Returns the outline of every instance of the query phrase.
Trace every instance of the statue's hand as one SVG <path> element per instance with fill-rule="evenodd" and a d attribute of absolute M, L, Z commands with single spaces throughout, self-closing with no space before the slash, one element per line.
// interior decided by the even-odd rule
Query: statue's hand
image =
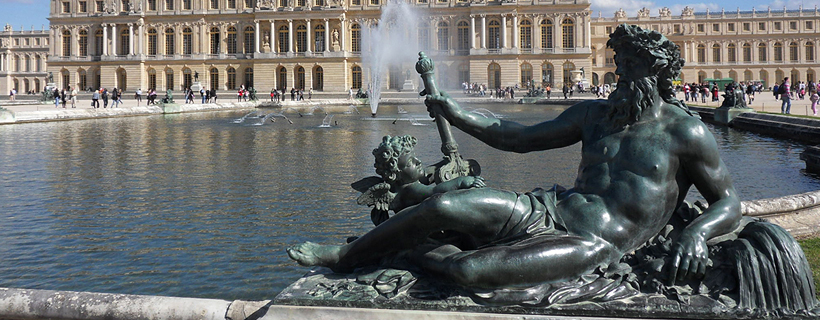
<path fill-rule="evenodd" d="M 673 246 L 673 253 L 668 268 L 669 272 L 668 277 L 668 284 L 673 285 L 678 281 L 683 281 L 694 277 L 701 278 L 704 276 L 708 262 L 708 250 L 706 240 L 699 234 L 684 231 Z"/>
<path fill-rule="evenodd" d="M 459 108 L 458 104 L 445 92 L 441 92 L 437 95 L 426 94 L 425 104 L 431 117 L 434 118 L 438 114 L 442 115 L 449 120 L 451 119 L 451 115 L 455 113 Z"/>
<path fill-rule="evenodd" d="M 486 187 L 486 185 L 483 178 L 479 176 L 463 176 L 458 178 L 459 180 L 459 189 L 480 188 Z"/>

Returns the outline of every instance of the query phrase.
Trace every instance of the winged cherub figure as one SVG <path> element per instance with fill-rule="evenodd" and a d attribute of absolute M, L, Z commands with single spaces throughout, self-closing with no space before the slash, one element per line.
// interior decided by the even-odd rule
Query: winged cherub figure
<path fill-rule="evenodd" d="M 414 148 L 417 142 L 416 138 L 408 135 L 392 137 L 388 135 L 384 137 L 379 146 L 372 151 L 375 158 L 374 166 L 379 177 L 374 176 L 362 179 L 352 184 L 353 188 L 364 193 L 357 200 L 358 204 L 372 206 L 371 219 L 376 226 L 389 219 L 389 210 L 397 212 L 420 203 L 425 199 L 433 195 L 453 190 L 485 187 L 484 179 L 479 176 L 463 176 L 437 184 L 426 184 L 421 181 L 427 181 L 425 167 L 415 155 Z"/>

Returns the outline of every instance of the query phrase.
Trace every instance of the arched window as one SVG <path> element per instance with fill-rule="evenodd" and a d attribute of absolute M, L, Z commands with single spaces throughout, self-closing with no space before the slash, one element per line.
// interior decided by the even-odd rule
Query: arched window
<path fill-rule="evenodd" d="M 783 47 L 782 43 L 778 42 L 774 44 L 774 60 L 778 62 L 782 62 L 783 60 Z"/>
<path fill-rule="evenodd" d="M 229 67 L 227 70 L 227 89 L 230 90 L 236 90 L 237 87 L 236 82 L 236 71 L 233 67 Z"/>
<path fill-rule="evenodd" d="M 351 85 L 353 89 L 361 89 L 362 87 L 362 71 L 361 67 L 357 66 L 353 66 L 351 72 Z"/>
<path fill-rule="evenodd" d="M 500 28 L 500 24 L 498 20 L 491 20 L 488 25 L 488 39 L 487 37 L 488 45 L 488 49 L 500 49 L 502 44 L 501 45 Z"/>
<path fill-rule="evenodd" d="M 301 66 L 297 66 L 295 70 L 295 83 L 294 85 L 296 89 L 299 89 L 304 90 L 305 88 L 305 69 Z"/>
<path fill-rule="evenodd" d="M 449 50 L 449 26 L 446 22 L 442 21 L 437 24 L 437 44 L 438 50 L 443 51 Z"/>
<path fill-rule="evenodd" d="M 530 88 L 531 82 L 533 78 L 533 76 L 532 65 L 528 63 L 525 63 L 521 65 L 521 73 L 520 82 L 522 86 L 526 88 Z"/>
<path fill-rule="evenodd" d="M 187 55 L 192 54 L 193 42 L 192 29 L 187 27 L 183 29 L 182 36 L 183 54 Z"/>
<path fill-rule="evenodd" d="M 325 50 L 325 31 L 326 31 L 324 26 L 320 24 L 314 28 L 314 35 L 315 43 L 314 50 L 317 52 L 321 52 Z"/>
<path fill-rule="evenodd" d="M 71 34 L 69 30 L 63 30 L 62 35 L 62 56 L 66 56 L 66 57 L 71 55 Z"/>
<path fill-rule="evenodd" d="M 721 48 L 719 44 L 713 44 L 712 49 L 712 61 L 715 62 L 721 62 Z"/>
<path fill-rule="evenodd" d="M 304 25 L 298 25 L 296 28 L 296 52 L 303 53 L 307 51 L 307 27 Z"/>
<path fill-rule="evenodd" d="M 148 72 L 148 89 L 152 89 L 156 90 L 157 86 L 157 81 L 156 70 L 154 69 L 149 69 Z"/>
<path fill-rule="evenodd" d="M 321 66 L 317 66 L 314 68 L 313 77 L 313 84 L 312 88 L 316 90 L 323 90 L 323 78 L 324 74 L 323 69 Z"/>
<path fill-rule="evenodd" d="M 488 76 L 488 85 L 490 89 L 494 89 L 501 88 L 501 68 L 499 64 L 495 63 L 491 63 L 487 68 Z"/>
<path fill-rule="evenodd" d="M 88 32 L 85 30 L 81 30 L 79 33 L 79 42 L 78 40 L 79 48 L 79 56 L 84 57 L 88 55 Z"/>
<path fill-rule="evenodd" d="M 752 51 L 751 44 L 749 43 L 744 43 L 742 47 L 743 53 L 743 62 L 751 62 L 752 60 Z"/>
<path fill-rule="evenodd" d="M 220 33 L 218 28 L 216 27 L 212 27 L 210 31 L 210 54 L 219 54 L 220 48 Z"/>
<path fill-rule="evenodd" d="M 210 89 L 215 90 L 219 89 L 219 72 L 217 68 L 211 68 L 209 73 L 210 75 L 209 81 Z"/>
<path fill-rule="evenodd" d="M 193 82 L 193 78 L 191 69 L 187 68 L 182 69 L 183 78 L 182 89 L 184 90 L 190 88 L 191 88 Z"/>
<path fill-rule="evenodd" d="M 805 45 L 805 60 L 809 62 L 813 62 L 815 59 L 815 55 L 814 46 L 813 42 L 807 42 Z"/>
<path fill-rule="evenodd" d="M 356 23 L 351 26 L 351 51 L 356 53 L 360 53 L 361 51 L 361 29 L 360 24 Z"/>
<path fill-rule="evenodd" d="M 172 69 L 169 68 L 165 70 L 166 79 L 165 84 L 165 90 L 173 90 L 174 80 L 174 74 Z"/>
<path fill-rule="evenodd" d="M 99 56 L 102 55 L 103 51 L 103 31 L 98 29 L 95 33 L 95 55 Z"/>
<path fill-rule="evenodd" d="M 796 42 L 791 42 L 789 45 L 789 54 L 790 60 L 791 62 L 795 62 L 799 60 L 798 45 Z"/>
<path fill-rule="evenodd" d="M 552 21 L 546 19 L 541 21 L 541 49 L 550 49 L 554 48 L 553 34 L 554 30 L 554 25 Z"/>
<path fill-rule="evenodd" d="M 523 49 L 532 49 L 532 22 L 528 20 L 523 20 L 519 28 L 520 29 L 519 36 L 519 47 Z"/>
<path fill-rule="evenodd" d="M 289 44 L 289 30 L 287 25 L 284 25 L 279 27 L 278 32 L 278 43 L 279 51 L 277 52 L 288 52 L 290 51 Z"/>
<path fill-rule="evenodd" d="M 737 44 L 731 43 L 727 45 L 727 61 L 731 63 L 736 62 L 737 62 L 737 58 L 736 45 Z"/>
<path fill-rule="evenodd" d="M 126 55 L 130 54 L 130 34 L 129 29 L 125 28 L 121 31 L 120 36 L 121 40 L 120 45 L 121 48 L 120 55 Z"/>
<path fill-rule="evenodd" d="M 244 52 L 247 54 L 256 52 L 255 51 L 255 31 L 253 27 L 249 26 L 247 26 L 244 30 Z"/>
<path fill-rule="evenodd" d="M 574 38 L 575 36 L 574 28 L 574 24 L 573 20 L 569 18 L 565 18 L 562 22 L 562 42 L 563 48 L 574 48 L 575 46 Z"/>
<path fill-rule="evenodd" d="M 575 70 L 575 65 L 571 62 L 568 61 L 563 64 L 563 79 L 564 83 L 569 83 L 570 85 L 573 81 L 572 80 L 572 71 Z"/>
<path fill-rule="evenodd" d="M 175 52 L 175 38 L 174 29 L 170 28 L 167 28 L 164 33 L 165 37 L 165 55 L 173 55 Z"/>
<path fill-rule="evenodd" d="M 767 47 L 765 43 L 762 43 L 758 44 L 758 61 L 761 62 L 766 62 L 767 60 Z"/>
<path fill-rule="evenodd" d="M 430 32 L 428 23 L 425 21 L 421 21 L 418 25 L 418 43 L 419 49 L 424 50 L 430 48 L 430 36 L 429 32 Z"/>
<path fill-rule="evenodd" d="M 469 24 L 465 21 L 460 21 L 457 25 L 457 50 L 462 51 L 468 51 L 470 48 L 470 42 L 471 38 L 469 31 Z"/>
<path fill-rule="evenodd" d="M 236 54 L 237 52 L 237 31 L 235 27 L 232 26 L 227 29 L 226 37 L 227 53 L 230 54 Z"/>
<path fill-rule="evenodd" d="M 157 55 L 157 33 L 156 29 L 149 29 L 147 33 L 148 35 L 147 47 L 148 51 L 147 54 L 153 56 Z"/>
<path fill-rule="evenodd" d="M 287 70 L 285 67 L 281 67 L 278 71 L 277 80 L 277 89 L 282 90 L 287 90 Z"/>
<path fill-rule="evenodd" d="M 244 80 L 245 86 L 246 88 L 250 88 L 254 86 L 254 81 L 253 68 L 247 67 L 244 71 Z"/>
<path fill-rule="evenodd" d="M 705 63 L 706 60 L 705 55 L 705 45 L 701 44 L 700 43 L 697 47 L 697 61 L 700 63 Z"/>
<path fill-rule="evenodd" d="M 35 55 L 35 66 L 34 71 L 36 72 L 40 72 L 41 70 L 41 58 L 38 54 L 36 57 Z"/>
<path fill-rule="evenodd" d="M 554 73 L 553 65 L 549 63 L 543 63 L 541 66 L 542 70 L 542 74 L 541 78 L 542 82 L 542 85 L 545 86 L 548 84 L 552 84 L 553 83 L 554 75 L 553 77 Z"/>
<path fill-rule="evenodd" d="M 470 81 L 470 73 L 469 64 L 465 63 L 463 63 L 458 66 L 458 81 L 461 83 L 469 83 Z"/>

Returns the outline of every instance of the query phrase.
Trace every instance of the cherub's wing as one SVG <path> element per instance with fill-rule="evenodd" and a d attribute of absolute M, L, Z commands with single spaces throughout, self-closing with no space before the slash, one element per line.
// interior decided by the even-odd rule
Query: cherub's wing
<path fill-rule="evenodd" d="M 394 193 L 390 192 L 390 185 L 383 182 L 374 185 L 370 187 L 359 196 L 357 203 L 361 205 L 373 206 L 377 209 L 385 211 L 389 211 L 389 206 L 395 197 Z"/>
<path fill-rule="evenodd" d="M 382 178 L 378 176 L 371 176 L 359 180 L 351 184 L 351 187 L 356 190 L 363 193 L 375 185 L 385 182 Z"/>

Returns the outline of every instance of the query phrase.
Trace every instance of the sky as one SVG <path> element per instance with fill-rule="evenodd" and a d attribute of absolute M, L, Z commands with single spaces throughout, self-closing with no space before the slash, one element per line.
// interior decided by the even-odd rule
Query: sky
<path fill-rule="evenodd" d="M 790 1 L 776 0 L 749 0 L 743 1 L 742 6 L 737 5 L 739 1 L 719 0 L 706 1 L 691 0 L 591 0 L 592 17 L 597 17 L 600 11 L 602 17 L 613 17 L 615 12 L 621 8 L 626 11 L 629 17 L 637 16 L 637 11 L 644 7 L 649 8 L 652 16 L 657 16 L 659 8 L 669 7 L 674 15 L 679 15 L 684 7 L 688 6 L 694 8 L 696 12 L 703 12 L 707 9 L 711 12 L 719 12 L 722 8 L 728 12 L 737 10 L 748 11 L 754 8 L 763 12 L 770 7 L 774 10 L 781 10 L 785 7 L 789 9 L 796 9 L 802 5 L 805 10 L 814 10 L 815 6 L 820 6 L 820 0 L 794 0 Z M 48 26 L 49 4 L 50 0 L 0 0 L 0 25 L 11 24 L 14 30 L 31 30 L 33 25 L 35 30 L 41 30 L 43 25 Z"/>

